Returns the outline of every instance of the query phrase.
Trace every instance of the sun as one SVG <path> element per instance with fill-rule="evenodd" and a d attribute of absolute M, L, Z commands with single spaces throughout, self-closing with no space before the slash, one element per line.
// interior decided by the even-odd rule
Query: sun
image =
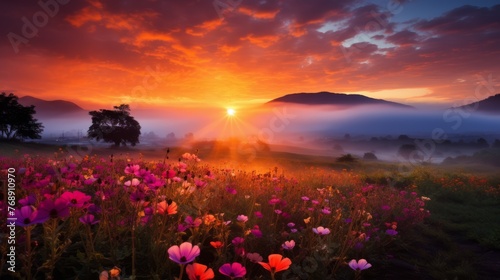
<path fill-rule="evenodd" d="M 236 112 L 234 109 L 230 108 L 228 108 L 226 112 L 228 116 L 234 116 Z"/>

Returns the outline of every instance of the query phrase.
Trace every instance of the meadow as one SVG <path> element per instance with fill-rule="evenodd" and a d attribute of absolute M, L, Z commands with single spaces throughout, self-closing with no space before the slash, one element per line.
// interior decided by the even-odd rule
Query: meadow
<path fill-rule="evenodd" d="M 16 273 L 9 272 L 9 234 L 2 234 L 1 251 L 1 279 L 119 279 L 274 279 L 494 279 L 500 270 L 500 178 L 493 171 L 477 172 L 468 167 L 432 165 L 417 166 L 404 172 L 399 171 L 396 164 L 385 162 L 338 162 L 335 158 L 263 151 L 250 160 L 228 148 L 221 151 L 181 148 L 140 150 L 100 148 L 76 153 L 70 148 L 36 144 L 7 144 L 3 145 L 0 167 L 4 190 L 1 208 L 1 223 L 8 224 L 8 217 L 17 217 L 15 231 Z M 12 181 L 16 184 L 14 214 L 7 204 L 7 184 Z"/>

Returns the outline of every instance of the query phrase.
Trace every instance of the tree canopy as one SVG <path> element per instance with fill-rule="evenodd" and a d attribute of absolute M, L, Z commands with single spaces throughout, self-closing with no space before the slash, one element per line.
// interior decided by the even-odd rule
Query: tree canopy
<path fill-rule="evenodd" d="M 0 96 L 0 139 L 16 140 L 31 139 L 40 139 L 43 131 L 43 125 L 34 118 L 35 110 L 35 106 L 24 106 L 19 104 L 17 96 L 11 93 L 7 95 L 4 91 Z"/>
<path fill-rule="evenodd" d="M 87 134 L 90 139 L 95 139 L 98 141 L 102 140 L 108 143 L 114 143 L 115 146 L 130 144 L 134 146 L 139 143 L 139 139 L 141 126 L 130 114 L 130 110 L 129 105 L 125 104 L 118 106 L 114 106 L 113 110 L 102 109 L 98 111 L 92 111 L 88 113 L 92 116 L 92 125 L 90 126 Z"/>

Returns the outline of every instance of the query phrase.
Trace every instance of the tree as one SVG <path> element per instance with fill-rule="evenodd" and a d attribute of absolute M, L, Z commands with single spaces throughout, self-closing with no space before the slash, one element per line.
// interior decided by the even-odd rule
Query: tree
<path fill-rule="evenodd" d="M 139 143 L 139 139 L 141 126 L 130 114 L 130 110 L 129 105 L 125 104 L 118 106 L 114 106 L 114 110 L 108 110 L 102 109 L 98 111 L 92 111 L 88 113 L 92 116 L 92 124 L 87 132 L 89 139 L 95 139 L 98 141 L 102 140 L 108 143 L 114 143 L 115 146 L 119 146 L 120 144 L 125 145 L 129 143 L 134 146 Z"/>
<path fill-rule="evenodd" d="M 43 126 L 33 115 L 36 113 L 35 106 L 24 106 L 18 103 L 18 97 L 11 93 L 8 96 L 5 92 L 0 95 L 0 139 L 12 139 L 16 140 L 31 139 L 40 139 L 43 130 Z"/>

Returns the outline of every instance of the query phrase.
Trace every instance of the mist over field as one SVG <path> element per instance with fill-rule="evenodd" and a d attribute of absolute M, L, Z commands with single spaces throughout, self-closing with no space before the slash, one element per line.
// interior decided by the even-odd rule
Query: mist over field
<path fill-rule="evenodd" d="M 349 153 L 361 158 L 367 153 L 373 153 L 378 160 L 399 161 L 402 156 L 402 146 L 420 151 L 419 160 L 441 162 L 448 157 L 470 156 L 483 148 L 492 146 L 496 139 L 500 139 L 500 116 L 484 114 L 479 112 L 456 109 L 401 109 L 384 106 L 368 105 L 346 107 L 321 105 L 311 106 L 288 104 L 275 104 L 237 110 L 235 116 L 228 116 L 223 108 L 191 108 L 143 109 L 139 108 L 130 112 L 141 125 L 141 141 L 137 148 L 159 148 L 174 145 L 186 146 L 197 141 L 224 141 L 237 138 L 240 144 L 230 144 L 237 148 L 243 144 L 252 146 L 251 153 L 260 152 L 257 143 L 266 143 L 272 151 L 337 157 Z M 54 139 L 76 143 L 84 140 L 92 119 L 86 113 L 69 116 L 65 118 L 40 118 L 45 127 L 42 142 Z M 239 153 L 248 153 L 244 149 Z"/>

